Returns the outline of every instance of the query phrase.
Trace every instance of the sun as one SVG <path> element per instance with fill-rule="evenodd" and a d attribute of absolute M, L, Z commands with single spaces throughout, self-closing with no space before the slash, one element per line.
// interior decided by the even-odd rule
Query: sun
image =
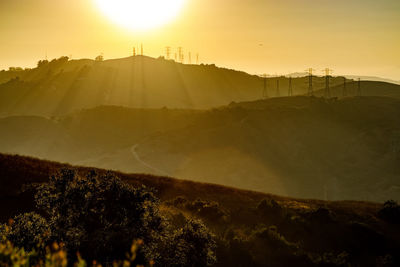
<path fill-rule="evenodd" d="M 177 15 L 182 8 L 185 0 L 94 0 L 101 11 L 114 22 L 126 28 L 133 30 L 139 30 L 139 31 L 152 29 L 158 27 L 167 23 L 177 16 Z"/>

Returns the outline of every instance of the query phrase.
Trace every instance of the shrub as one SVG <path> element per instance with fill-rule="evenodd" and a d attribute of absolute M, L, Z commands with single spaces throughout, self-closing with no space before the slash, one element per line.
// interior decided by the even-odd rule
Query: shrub
<path fill-rule="evenodd" d="M 400 224 L 400 207 L 397 202 L 393 200 L 390 200 L 385 202 L 381 210 L 379 210 L 378 215 L 381 218 L 389 222 L 398 224 L 399 222 Z"/>
<path fill-rule="evenodd" d="M 209 266 L 216 263 L 216 254 L 215 256 L 216 243 L 213 236 L 203 223 L 197 220 L 188 220 L 184 226 L 174 232 L 170 240 L 171 244 L 164 252 L 163 258 L 164 256 L 166 266 Z"/>
<path fill-rule="evenodd" d="M 144 258 L 153 259 L 157 258 L 156 247 L 163 234 L 163 219 L 159 213 L 158 208 L 159 201 L 150 190 L 144 187 L 134 188 L 109 173 L 99 178 L 95 172 L 91 172 L 84 178 L 76 175 L 75 171 L 68 169 L 63 169 L 56 175 L 52 176 L 49 183 L 41 186 L 35 197 L 37 204 L 48 216 L 53 240 L 64 242 L 70 256 L 78 251 L 89 260 L 96 259 L 102 262 L 124 258 L 124 254 L 129 248 L 134 239 L 142 239 L 146 245 L 138 255 L 138 261 L 144 260 Z"/>
<path fill-rule="evenodd" d="M 43 249 L 45 244 L 48 240 L 50 234 L 50 230 L 49 226 L 44 218 L 33 212 L 29 212 L 31 213 L 26 213 L 16 216 L 12 221 L 11 225 L 9 226 L 9 230 L 6 234 L 7 239 L 11 241 L 14 245 L 18 247 L 23 247 L 27 251 L 31 251 L 36 248 Z"/>
<path fill-rule="evenodd" d="M 68 169 L 63 169 L 56 175 L 52 176 L 49 183 L 40 186 L 35 197 L 38 207 L 47 214 L 51 231 L 51 240 L 64 243 L 70 260 L 75 261 L 72 255 L 79 251 L 84 258 L 90 261 L 95 259 L 102 263 L 108 264 L 125 258 L 125 252 L 129 250 L 133 240 L 141 239 L 144 245 L 135 253 L 134 265 L 153 261 L 162 266 L 205 266 L 215 263 L 215 244 L 214 237 L 202 223 L 197 221 L 187 221 L 181 228 L 174 230 L 165 218 L 159 213 L 159 201 L 151 190 L 143 186 L 135 189 L 109 173 L 99 176 L 94 172 L 88 173 L 86 177 L 78 176 L 74 170 Z"/>

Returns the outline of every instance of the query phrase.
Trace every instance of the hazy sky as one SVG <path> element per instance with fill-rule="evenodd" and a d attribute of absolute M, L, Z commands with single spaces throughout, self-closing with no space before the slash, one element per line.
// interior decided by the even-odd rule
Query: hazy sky
<path fill-rule="evenodd" d="M 329 67 L 333 69 L 335 74 L 376 75 L 400 80 L 400 0 L 224 0 L 188 0 L 179 16 L 168 24 L 154 30 L 140 33 L 127 30 L 111 22 L 97 7 L 94 0 L 0 0 L 0 70 L 13 66 L 32 67 L 47 54 L 49 59 L 66 55 L 76 58 L 93 58 L 102 52 L 106 58 L 124 57 L 131 55 L 132 46 L 144 43 L 144 54 L 156 57 L 164 54 L 164 47 L 168 45 L 172 47 L 182 46 L 186 52 L 199 53 L 201 62 L 243 70 L 255 74 L 266 73 L 275 74 L 304 71 L 307 67 L 314 67 L 322 75 L 322 68 Z"/>

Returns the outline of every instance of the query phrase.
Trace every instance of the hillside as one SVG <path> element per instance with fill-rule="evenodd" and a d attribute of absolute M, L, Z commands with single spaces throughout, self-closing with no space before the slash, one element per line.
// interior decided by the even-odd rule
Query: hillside
<path fill-rule="evenodd" d="M 100 62 L 86 59 L 80 60 L 70 60 L 66 57 L 39 64 L 37 68 L 18 71 L 0 71 L 0 116 L 21 115 L 57 116 L 66 114 L 77 110 L 91 108 L 102 105 L 112 105 L 137 108 L 159 108 L 163 107 L 174 108 L 206 109 L 228 104 L 233 101 L 247 101 L 259 99 L 262 95 L 263 89 L 263 78 L 242 72 L 217 67 L 213 65 L 193 65 L 183 64 L 161 58 L 157 59 L 143 56 L 108 60 Z M 284 77 L 267 78 L 268 96 L 286 96 L 288 92 L 288 79 Z M 293 78 L 294 94 L 301 95 L 307 92 L 307 78 Z M 323 87 L 323 77 L 314 77 L 316 90 Z M 331 85 L 337 85 L 343 82 L 341 78 L 332 78 Z M 277 81 L 279 81 L 280 90 L 278 95 L 277 88 Z"/>
<path fill-rule="evenodd" d="M 255 101 L 235 103 L 212 110 L 158 109 L 134 109 L 111 106 L 105 106 L 76 112 L 69 115 L 53 118 L 18 116 L 0 119 L 0 152 L 27 155 L 76 164 L 130 172 L 139 172 L 166 175 L 203 182 L 208 182 L 288 196 L 334 200 L 357 200 L 384 201 L 388 199 L 400 199 L 399 169 L 400 145 L 400 101 L 394 98 L 378 97 L 358 97 L 328 100 L 312 97 L 284 97 Z"/>
<path fill-rule="evenodd" d="M 400 98 L 400 92 L 399 88 L 400 85 L 391 83 L 376 81 L 361 81 L 360 84 L 361 96 L 378 96 L 389 97 Z M 343 84 L 331 86 L 330 91 L 331 97 L 345 97 L 354 96 L 358 94 L 358 82 L 353 81 L 346 84 L 346 89 L 347 93 L 343 94 Z M 315 92 L 315 96 L 319 96 L 320 97 L 324 96 L 324 89 L 320 89 Z"/>
<path fill-rule="evenodd" d="M 161 198 L 163 211 L 174 224 L 178 224 L 182 217 L 200 218 L 215 233 L 217 241 L 217 266 L 228 266 L 234 263 L 238 266 L 264 266 L 270 264 L 274 266 L 286 266 L 296 264 L 296 266 L 343 266 L 348 263 L 354 266 L 374 266 L 382 264 L 397 264 L 400 246 L 400 233 L 397 224 L 393 224 L 381 219 L 380 212 L 382 204 L 348 201 L 334 202 L 289 198 L 215 185 L 141 174 L 126 174 L 117 172 L 115 174 L 134 186 L 144 184 L 157 190 L 157 196 Z M 24 157 L 0 154 L 0 181 L 1 221 L 5 221 L 10 217 L 20 212 L 34 210 L 32 198 L 35 184 L 44 182 L 61 167 L 73 168 L 69 165 Z M 75 167 L 82 174 L 87 173 L 91 168 Z M 100 174 L 106 170 L 97 169 Z"/>

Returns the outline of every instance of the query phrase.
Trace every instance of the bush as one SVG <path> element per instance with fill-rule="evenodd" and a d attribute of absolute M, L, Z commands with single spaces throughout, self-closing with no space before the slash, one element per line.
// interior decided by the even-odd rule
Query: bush
<path fill-rule="evenodd" d="M 146 245 L 139 253 L 138 260 L 157 258 L 156 247 L 164 232 L 163 219 L 159 213 L 158 208 L 159 201 L 150 190 L 144 187 L 134 188 L 108 173 L 104 176 L 98 177 L 95 172 L 91 172 L 84 178 L 76 175 L 75 171 L 68 169 L 63 169 L 56 175 L 51 177 L 50 182 L 41 186 L 35 197 L 37 204 L 48 216 L 53 240 L 64 242 L 70 256 L 79 251 L 86 258 L 90 260 L 96 259 L 102 262 L 124 258 L 124 253 L 129 250 L 131 244 L 134 239 L 142 239 Z"/>
<path fill-rule="evenodd" d="M 393 200 L 390 200 L 385 202 L 382 209 L 378 211 L 378 216 L 383 219 L 389 222 L 398 224 L 399 222 L 400 224 L 400 207 L 397 202 Z"/>
<path fill-rule="evenodd" d="M 10 240 L 14 245 L 18 247 L 23 247 L 26 251 L 31 251 L 36 248 L 43 249 L 45 244 L 48 240 L 50 234 L 50 230 L 49 226 L 44 218 L 34 212 L 21 214 L 15 217 L 9 227 L 9 230 L 5 234 L 8 240 Z"/>
<path fill-rule="evenodd" d="M 174 232 L 170 241 L 172 245 L 167 248 L 164 253 L 165 265 L 168 266 L 209 266 L 216 263 L 216 254 L 215 256 L 216 243 L 214 240 L 214 236 L 210 233 L 204 224 L 197 220 L 188 220 L 184 226 Z"/>
<path fill-rule="evenodd" d="M 129 250 L 133 240 L 142 240 L 143 244 L 135 254 L 134 265 L 153 261 L 162 266 L 206 266 L 215 262 L 215 243 L 213 236 L 203 224 L 197 221 L 187 221 L 182 228 L 174 229 L 159 212 L 159 201 L 151 190 L 145 187 L 134 188 L 109 173 L 99 176 L 94 172 L 90 172 L 85 178 L 78 176 L 75 171 L 68 169 L 63 169 L 56 175 L 52 176 L 49 183 L 40 186 L 35 197 L 38 207 L 47 214 L 51 231 L 51 240 L 64 243 L 71 263 L 77 260 L 71 256 L 80 252 L 84 258 L 90 261 L 95 260 L 106 264 L 126 258 L 125 252 Z"/>

